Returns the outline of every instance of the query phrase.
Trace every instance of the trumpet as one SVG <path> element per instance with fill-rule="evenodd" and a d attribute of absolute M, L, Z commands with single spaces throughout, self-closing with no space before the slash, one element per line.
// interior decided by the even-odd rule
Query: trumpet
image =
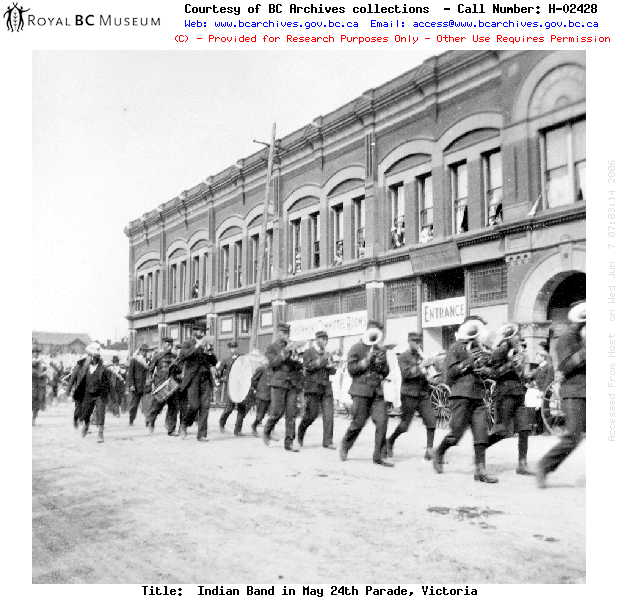
<path fill-rule="evenodd" d="M 304 342 L 295 342 L 289 341 L 289 343 L 282 349 L 282 353 L 285 359 L 299 362 L 301 361 L 305 344 Z"/>

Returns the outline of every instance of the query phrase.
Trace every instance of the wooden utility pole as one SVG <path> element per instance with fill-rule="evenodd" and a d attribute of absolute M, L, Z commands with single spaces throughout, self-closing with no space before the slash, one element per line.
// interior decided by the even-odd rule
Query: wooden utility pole
<path fill-rule="evenodd" d="M 271 144 L 269 149 L 264 201 L 263 219 L 259 236 L 256 282 L 250 344 L 250 351 L 258 350 L 258 338 L 260 311 L 260 296 L 263 272 L 263 264 L 268 216 L 269 201 L 271 189 L 271 180 L 275 145 L 276 123 L 272 125 L 272 133 Z"/>

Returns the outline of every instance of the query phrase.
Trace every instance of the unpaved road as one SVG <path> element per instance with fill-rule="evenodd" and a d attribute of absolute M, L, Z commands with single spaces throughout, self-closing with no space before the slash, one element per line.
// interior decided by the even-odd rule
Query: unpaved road
<path fill-rule="evenodd" d="M 470 435 L 448 453 L 444 475 L 437 475 L 422 458 L 426 432 L 418 418 L 396 444 L 394 469 L 383 468 L 371 462 L 374 426 L 369 422 L 343 464 L 335 452 L 320 447 L 320 420 L 308 430 L 305 446 L 299 454 L 283 451 L 282 440 L 267 449 L 259 439 L 220 434 L 217 425 L 218 409 L 210 414 L 209 443 L 197 443 L 192 435 L 185 441 L 165 435 L 162 416 L 155 434 L 149 435 L 140 414 L 133 429 L 127 425 L 127 415 L 107 418 L 105 444 L 96 444 L 96 432 L 84 438 L 71 427 L 72 406 L 64 404 L 42 412 L 33 430 L 33 583 L 194 583 L 198 584 L 349 583 L 576 583 L 585 581 L 585 441 L 550 479 L 547 490 L 538 490 L 533 479 L 515 475 L 517 437 L 494 446 L 487 455 L 488 471 L 501 477 L 498 485 L 475 483 Z M 532 466 L 557 439 L 534 436 L 530 441 L 530 462 Z M 336 416 L 335 440 L 340 441 L 349 421 Z M 283 440 L 283 420 L 274 431 Z M 436 445 L 446 433 L 438 430 Z M 398 422 L 391 418 L 390 433 Z"/>

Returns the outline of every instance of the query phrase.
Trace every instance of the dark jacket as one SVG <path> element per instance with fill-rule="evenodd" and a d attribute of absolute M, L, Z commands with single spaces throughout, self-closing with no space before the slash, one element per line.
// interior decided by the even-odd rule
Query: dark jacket
<path fill-rule="evenodd" d="M 213 383 L 211 375 L 210 366 L 217 366 L 217 359 L 214 354 L 206 354 L 202 346 L 197 346 L 196 340 L 192 339 L 184 342 L 181 347 L 178 360 L 183 369 L 182 380 L 180 386 L 180 391 L 184 391 L 190 384 L 196 376 L 203 377 L 212 387 Z"/>
<path fill-rule="evenodd" d="M 130 360 L 128 368 L 127 383 L 129 387 L 135 387 L 135 392 L 141 395 L 145 393 L 145 389 L 148 370 L 148 366 L 145 359 L 144 360 L 141 355 L 140 358 L 134 357 Z"/>
<path fill-rule="evenodd" d="M 473 372 L 474 360 L 467 350 L 467 342 L 458 340 L 449 347 L 444 364 L 444 371 L 446 374 L 446 383 L 450 388 L 452 397 L 461 397 L 480 400 L 484 398 L 485 394 L 484 378 Z"/>
<path fill-rule="evenodd" d="M 365 367 L 359 363 L 368 355 L 370 348 L 359 341 L 351 347 L 347 356 L 347 367 L 352 379 L 352 383 L 348 393 L 352 396 L 371 397 L 383 398 L 383 394 L 382 383 L 389 373 L 389 367 L 386 362 L 380 365 L 378 364 Z"/>
<path fill-rule="evenodd" d="M 575 327 L 571 327 L 568 331 L 561 336 L 557 342 L 556 349 L 559 370 L 563 373 L 564 377 L 560 387 L 560 396 L 563 398 L 570 398 L 577 397 L 586 399 L 586 349 L 580 335 L 579 329 Z"/>
<path fill-rule="evenodd" d="M 171 376 L 178 375 L 180 374 L 180 368 L 175 364 L 176 359 L 175 355 L 170 351 L 165 352 L 161 351 L 154 356 L 149 364 L 148 370 L 148 374 L 152 379 L 153 390 L 157 387 Z"/>
<path fill-rule="evenodd" d="M 421 360 L 419 355 L 415 354 L 409 349 L 398 355 L 398 362 L 402 376 L 401 389 L 401 395 L 413 397 L 422 397 L 430 394 L 430 386 L 425 375 L 420 368 L 420 364 Z"/>
<path fill-rule="evenodd" d="M 525 395 L 525 388 L 510 356 L 510 352 L 511 348 L 507 342 L 503 342 L 491 353 L 491 367 L 493 370 L 493 376 L 496 381 L 496 385 L 494 393 L 499 396 L 516 396 Z"/>
<path fill-rule="evenodd" d="M 538 366 L 535 373 L 534 378 L 537 387 L 539 391 L 545 392 L 549 386 L 555 379 L 553 366 L 550 360 L 551 359 L 547 359 L 544 366 Z"/>
<path fill-rule="evenodd" d="M 320 353 L 313 345 L 303 353 L 303 363 L 305 368 L 304 389 L 305 393 L 318 394 L 323 394 L 326 388 L 332 386 L 328 376 L 335 374 L 336 370 L 334 366 L 328 367 L 328 356 L 327 352 Z"/>
<path fill-rule="evenodd" d="M 255 397 L 257 400 L 270 401 L 270 396 L 269 375 L 267 365 L 260 365 L 252 376 L 250 388 L 255 391 Z"/>
<path fill-rule="evenodd" d="M 265 351 L 265 355 L 268 361 L 269 379 L 269 385 L 276 388 L 289 389 L 294 387 L 301 388 L 303 375 L 302 371 L 303 367 L 302 363 L 293 359 L 284 350 L 287 344 L 282 341 L 277 341 L 267 346 Z"/>
<path fill-rule="evenodd" d="M 90 369 L 90 358 L 81 358 L 77 363 L 70 377 L 67 390 L 67 395 L 71 394 L 71 390 L 75 387 L 73 396 L 75 401 L 82 401 L 86 395 L 93 397 L 102 397 L 107 398 L 110 394 L 114 393 L 113 386 L 113 382 L 110 375 L 110 371 L 104 366 L 101 360 L 95 369 L 91 374 Z"/>
<path fill-rule="evenodd" d="M 227 382 L 230 374 L 230 370 L 234 361 L 240 356 L 233 357 L 231 354 L 221 361 L 217 370 L 218 376 L 223 380 Z"/>

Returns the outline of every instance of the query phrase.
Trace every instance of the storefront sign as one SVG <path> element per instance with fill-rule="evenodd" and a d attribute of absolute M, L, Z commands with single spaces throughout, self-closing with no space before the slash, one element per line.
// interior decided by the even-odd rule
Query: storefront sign
<path fill-rule="evenodd" d="M 455 241 L 451 241 L 426 247 L 420 247 L 410 250 L 410 259 L 414 273 L 424 272 L 440 268 L 443 269 L 447 267 L 456 266 L 460 265 L 460 254 L 457 245 Z"/>
<path fill-rule="evenodd" d="M 294 321 L 289 322 L 291 328 L 290 339 L 293 341 L 305 341 L 314 339 L 315 333 L 322 330 L 326 331 L 330 338 L 362 334 L 366 330 L 367 324 L 367 311 L 359 311 L 343 314 L 338 314 Z"/>
<path fill-rule="evenodd" d="M 422 302 L 422 328 L 440 327 L 446 325 L 460 324 L 465 320 L 466 313 L 465 296 L 453 298 L 431 302 Z"/>

